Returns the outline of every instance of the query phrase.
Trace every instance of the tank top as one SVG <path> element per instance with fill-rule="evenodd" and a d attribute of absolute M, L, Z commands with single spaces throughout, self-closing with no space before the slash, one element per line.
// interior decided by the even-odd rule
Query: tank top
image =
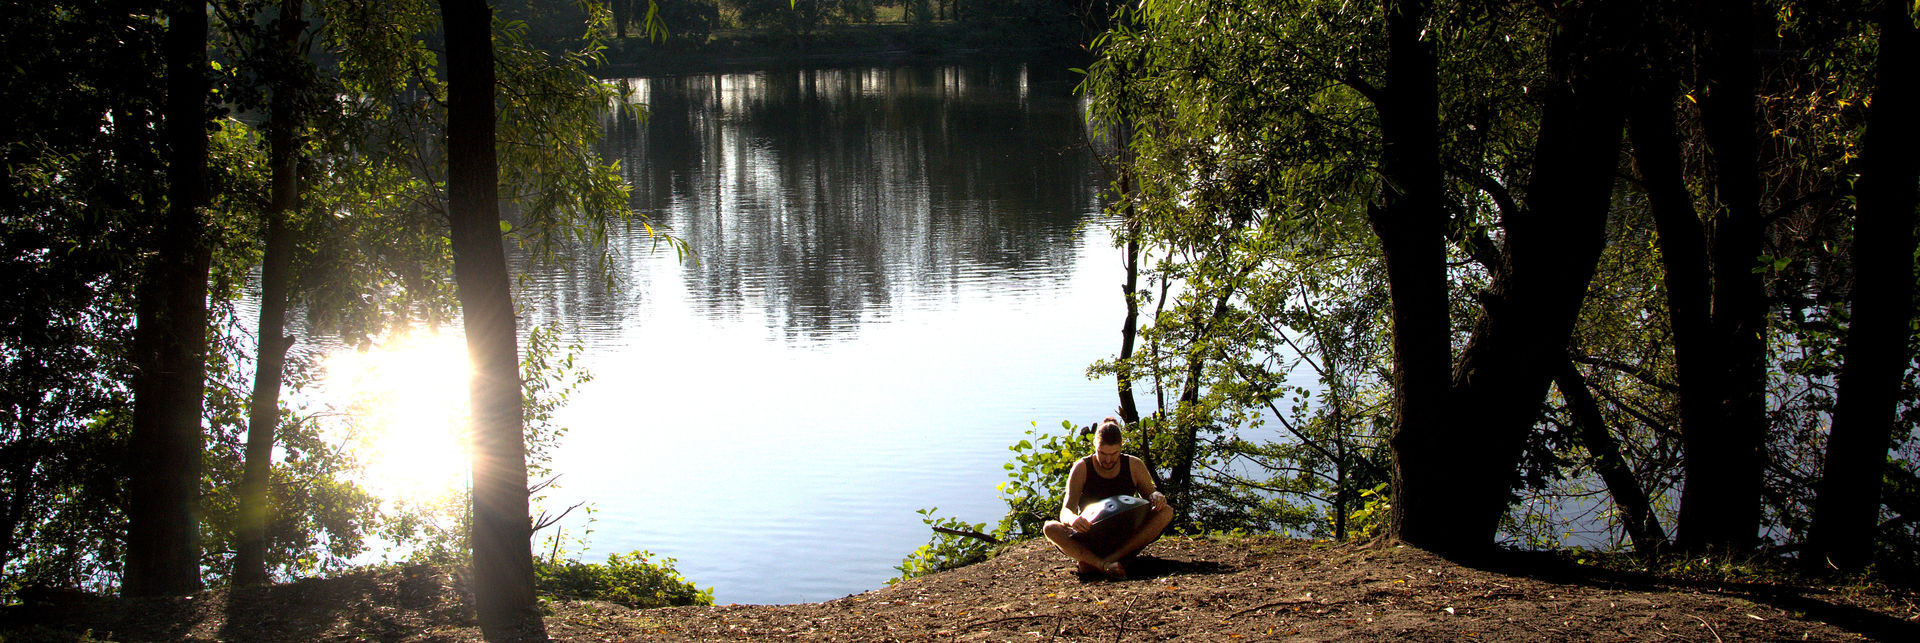
<path fill-rule="evenodd" d="M 1102 477 L 1098 472 L 1094 462 L 1094 456 L 1083 457 L 1087 474 L 1083 487 L 1081 496 L 1083 501 L 1082 508 L 1094 502 L 1121 495 L 1137 495 L 1137 490 L 1132 477 L 1132 456 L 1122 455 L 1118 473 L 1111 478 Z"/>

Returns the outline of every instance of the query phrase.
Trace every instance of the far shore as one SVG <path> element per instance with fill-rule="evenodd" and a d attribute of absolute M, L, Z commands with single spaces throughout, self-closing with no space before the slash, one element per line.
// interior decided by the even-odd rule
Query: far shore
<path fill-rule="evenodd" d="M 652 43 L 636 37 L 615 43 L 607 53 L 606 62 L 593 72 L 603 79 L 652 77 L 873 64 L 935 63 L 985 59 L 1058 59 L 1066 67 L 1084 67 L 1091 58 L 1082 39 L 1070 25 L 1006 25 L 983 28 L 954 24 L 917 26 L 896 23 L 842 26 L 820 31 L 804 42 L 758 34 L 722 31 L 698 47 L 679 43 Z"/>

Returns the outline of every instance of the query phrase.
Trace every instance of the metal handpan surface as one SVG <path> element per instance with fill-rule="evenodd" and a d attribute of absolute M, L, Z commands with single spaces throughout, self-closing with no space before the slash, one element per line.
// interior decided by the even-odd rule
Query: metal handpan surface
<path fill-rule="evenodd" d="M 1124 495 L 1104 499 L 1090 504 L 1082 511 L 1081 516 L 1093 524 L 1095 531 L 1124 527 L 1130 529 L 1138 526 L 1148 514 L 1149 502 L 1136 496 Z"/>

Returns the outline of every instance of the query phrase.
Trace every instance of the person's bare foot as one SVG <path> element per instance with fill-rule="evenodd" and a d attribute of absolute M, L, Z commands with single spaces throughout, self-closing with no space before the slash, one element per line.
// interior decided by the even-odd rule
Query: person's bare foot
<path fill-rule="evenodd" d="M 1114 580 L 1124 580 L 1128 577 L 1124 567 L 1119 561 L 1112 561 L 1104 564 L 1100 569 L 1101 573 Z"/>
<path fill-rule="evenodd" d="M 1104 573 L 1100 567 L 1081 561 L 1077 561 L 1077 574 L 1084 576 Z"/>

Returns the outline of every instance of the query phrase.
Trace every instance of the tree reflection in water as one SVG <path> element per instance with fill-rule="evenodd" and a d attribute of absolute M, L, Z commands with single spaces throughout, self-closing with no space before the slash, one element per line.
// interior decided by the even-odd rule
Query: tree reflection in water
<path fill-rule="evenodd" d="M 610 110 L 602 154 L 618 161 L 634 186 L 633 207 L 691 246 L 696 258 L 682 264 L 684 284 L 699 313 L 720 320 L 756 316 L 789 341 L 831 341 L 850 337 L 864 320 L 883 318 L 901 299 L 947 299 L 971 281 L 993 279 L 999 288 L 1052 287 L 1067 274 L 1076 228 L 1098 213 L 1103 180 L 1073 85 L 1079 78 L 1062 63 L 1010 62 L 798 70 L 621 80 L 648 112 L 643 120 L 624 110 Z M 582 253 L 553 266 L 519 262 L 537 287 L 526 290 L 521 303 L 535 320 L 561 319 L 595 328 L 617 328 L 642 292 L 633 288 L 609 290 L 587 258 L 597 253 Z M 632 286 L 653 243 L 638 229 L 615 240 L 614 282 Z"/>

